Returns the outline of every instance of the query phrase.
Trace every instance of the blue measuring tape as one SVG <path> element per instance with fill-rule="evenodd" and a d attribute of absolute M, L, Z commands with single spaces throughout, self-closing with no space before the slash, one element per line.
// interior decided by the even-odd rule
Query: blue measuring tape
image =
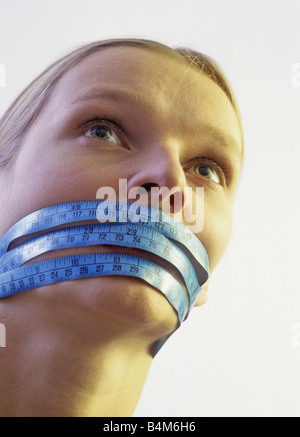
<path fill-rule="evenodd" d="M 163 293 L 177 313 L 179 325 L 187 318 L 201 290 L 202 286 L 208 279 L 209 261 L 207 253 L 202 243 L 190 230 L 162 211 L 146 206 L 141 206 L 133 211 L 133 204 L 101 201 L 79 201 L 50 206 L 30 214 L 19 221 L 8 230 L 0 240 L 0 299 L 17 293 L 58 282 L 96 277 L 116 275 L 137 277 L 142 279 Z M 187 290 L 187 294 L 179 282 L 163 267 L 145 258 L 125 253 L 103 253 L 81 254 L 50 259 L 23 265 L 37 256 L 56 249 L 99 245 L 103 244 L 133 248 L 152 253 L 174 265 L 182 276 Z M 29 236 L 23 243 L 18 243 L 17 238 Z M 159 340 L 157 346 L 158 350 L 167 338 Z M 10 248 L 12 242 L 17 243 L 16 247 Z M 98 223 L 87 223 L 97 219 Z"/>

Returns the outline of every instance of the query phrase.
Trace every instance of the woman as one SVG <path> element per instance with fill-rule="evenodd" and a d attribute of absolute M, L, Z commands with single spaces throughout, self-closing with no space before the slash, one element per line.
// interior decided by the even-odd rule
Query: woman
<path fill-rule="evenodd" d="M 183 49 L 174 50 L 154 41 L 123 39 L 91 43 L 71 53 L 51 66 L 32 83 L 11 106 L 0 122 L 0 197 L 3 213 L 0 218 L 0 237 L 21 219 L 34 211 L 67 202 L 94 200 L 99 187 L 109 187 L 118 193 L 120 179 L 126 179 L 128 191 L 139 186 L 150 192 L 152 187 L 176 187 L 183 209 L 196 206 L 197 187 L 204 188 L 204 228 L 196 235 L 208 253 L 211 274 L 223 255 L 230 237 L 233 203 L 241 168 L 243 149 L 243 136 L 239 112 L 234 95 L 226 79 L 214 62 L 203 55 Z M 169 301 L 147 282 L 135 277 L 105 276 L 50 284 L 0 299 L 0 320 L 6 327 L 6 348 L 1 350 L 0 381 L 1 394 L 0 409 L 2 416 L 130 416 L 134 411 L 152 361 L 151 346 L 172 333 L 178 327 L 178 317 Z M 116 252 L 116 247 L 99 246 L 70 247 L 37 256 L 34 261 L 79 254 Z M 193 188 L 192 205 L 187 205 L 184 198 L 185 187 Z M 206 301 L 207 282 L 194 304 L 199 305 Z M 182 279 L 175 268 L 165 261 L 164 265 L 181 284 Z"/>

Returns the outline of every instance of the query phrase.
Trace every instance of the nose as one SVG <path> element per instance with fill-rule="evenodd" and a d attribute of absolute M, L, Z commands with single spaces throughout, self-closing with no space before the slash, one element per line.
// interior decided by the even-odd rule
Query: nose
<path fill-rule="evenodd" d="M 140 155 L 136 164 L 136 171 L 128 181 L 128 196 L 139 194 L 140 198 L 138 202 L 147 204 L 160 209 L 168 203 L 170 206 L 170 213 L 175 213 L 183 209 L 185 200 L 184 197 L 184 188 L 186 185 L 186 180 L 185 173 L 180 162 L 178 149 L 174 147 L 169 147 L 166 145 L 157 145 L 149 151 Z"/>

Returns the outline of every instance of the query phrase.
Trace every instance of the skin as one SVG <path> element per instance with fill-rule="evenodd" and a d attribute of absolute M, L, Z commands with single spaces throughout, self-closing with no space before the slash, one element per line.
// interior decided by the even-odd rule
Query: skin
<path fill-rule="evenodd" d="M 221 258 L 230 238 L 233 203 L 241 166 L 241 134 L 235 113 L 226 95 L 213 81 L 198 71 L 163 55 L 144 49 L 117 47 L 93 54 L 66 73 L 32 124 L 11 166 L 0 172 L 1 193 L 0 200 L 7 213 L 0 218 L 0 236 L 18 220 L 31 212 L 53 204 L 78 200 L 95 200 L 98 188 L 104 185 L 118 190 L 119 178 L 127 178 L 128 189 L 148 183 L 169 187 L 205 187 L 204 229 L 198 235 L 208 251 L 212 272 Z M 150 347 L 155 340 L 173 331 L 177 326 L 177 315 L 165 298 L 151 286 L 136 278 L 107 277 L 54 284 L 9 297 L 0 301 L 0 321 L 6 325 L 6 348 L 1 349 L 0 380 L 0 411 L 2 416 L 130 416 L 134 412 L 152 361 Z M 97 115 L 101 119 L 121 121 L 123 132 L 108 124 L 114 134 L 104 141 L 94 136 L 93 126 L 83 125 Z M 77 253 L 115 251 L 111 248 L 100 246 L 96 248 L 68 249 L 40 256 L 37 260 Z M 231 138 L 230 148 L 207 131 L 207 125 L 217 128 Z M 115 91 L 120 96 L 121 89 L 134 94 L 135 99 L 113 99 L 103 95 L 104 90 Z M 210 165 L 210 177 L 197 173 L 197 164 Z M 198 298 L 197 306 L 205 302 L 206 296 L 203 291 Z M 220 169 L 205 158 L 213 160 L 224 170 L 224 176 Z M 218 175 L 220 183 L 214 181 L 211 174 Z"/>

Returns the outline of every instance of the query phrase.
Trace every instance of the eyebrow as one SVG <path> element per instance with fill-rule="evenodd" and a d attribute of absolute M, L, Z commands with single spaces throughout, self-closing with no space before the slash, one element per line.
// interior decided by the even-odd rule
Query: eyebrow
<path fill-rule="evenodd" d="M 216 126 L 211 125 L 206 123 L 200 123 L 199 129 L 202 134 L 209 139 L 211 138 L 215 145 L 223 151 L 225 149 L 229 150 L 235 154 L 241 161 L 243 157 L 243 145 L 238 143 L 237 141 L 232 135 Z"/>
<path fill-rule="evenodd" d="M 147 103 L 147 100 L 142 93 L 128 89 L 124 87 L 118 87 L 114 86 L 114 89 L 106 88 L 93 88 L 87 91 L 84 95 L 80 96 L 72 102 L 73 104 L 85 102 L 92 99 L 106 99 L 118 102 L 130 101 L 133 104 L 137 106 L 149 106 L 149 103 Z"/>
<path fill-rule="evenodd" d="M 83 95 L 74 100 L 72 104 L 82 103 L 92 99 L 105 99 L 120 103 L 129 102 L 138 108 L 150 108 L 152 104 L 149 100 L 149 96 L 146 96 L 137 90 L 133 90 L 119 86 L 114 86 L 113 89 L 104 87 L 99 89 L 99 87 L 90 89 Z M 243 144 L 240 145 L 231 134 L 216 126 L 202 122 L 197 124 L 197 130 L 207 138 L 212 140 L 217 147 L 222 151 L 225 149 L 232 151 L 240 161 L 242 161 L 243 155 Z"/>

